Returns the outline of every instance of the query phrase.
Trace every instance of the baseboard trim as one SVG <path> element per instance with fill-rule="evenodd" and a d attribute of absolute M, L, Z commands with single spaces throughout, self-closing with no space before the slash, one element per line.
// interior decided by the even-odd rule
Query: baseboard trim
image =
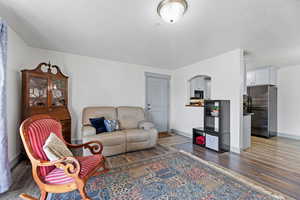
<path fill-rule="evenodd" d="M 291 139 L 300 140 L 300 136 L 293 135 L 282 133 L 277 133 L 277 136 L 286 138 Z"/>
<path fill-rule="evenodd" d="M 181 135 L 189 138 L 192 138 L 192 135 L 181 131 L 175 129 L 171 129 L 171 132 L 177 134 L 177 135 Z"/>
<path fill-rule="evenodd" d="M 241 148 L 233 147 L 231 145 L 230 149 L 230 153 L 231 152 L 239 154 L 243 151 L 242 150 Z"/>

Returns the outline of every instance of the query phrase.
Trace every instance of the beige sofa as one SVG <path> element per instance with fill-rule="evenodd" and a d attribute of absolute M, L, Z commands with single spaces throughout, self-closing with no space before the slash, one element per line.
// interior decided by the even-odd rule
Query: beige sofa
<path fill-rule="evenodd" d="M 84 143 L 94 140 L 100 141 L 104 145 L 103 153 L 105 156 L 109 156 L 127 152 L 150 148 L 155 146 L 157 142 L 158 133 L 153 124 L 150 122 L 145 121 L 145 114 L 143 108 L 137 107 L 88 107 L 83 110 L 82 129 L 82 138 Z M 96 134 L 96 129 L 91 126 L 89 118 L 96 118 L 98 117 L 105 117 L 105 119 L 118 120 L 120 125 L 120 130 L 108 133 L 104 133 Z M 88 150 L 84 150 L 84 155 L 90 155 L 90 152 Z"/>

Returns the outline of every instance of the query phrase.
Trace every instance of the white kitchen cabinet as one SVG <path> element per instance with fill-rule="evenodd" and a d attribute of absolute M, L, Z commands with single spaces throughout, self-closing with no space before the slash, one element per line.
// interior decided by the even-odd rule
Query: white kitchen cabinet
<path fill-rule="evenodd" d="M 247 72 L 247 86 L 250 86 L 255 84 L 256 77 L 255 76 L 255 71 L 251 71 Z"/>
<path fill-rule="evenodd" d="M 261 70 L 256 70 L 255 73 L 255 85 L 264 85 L 269 84 L 269 75 L 270 77 L 269 69 L 259 69 Z"/>
<path fill-rule="evenodd" d="M 255 69 L 257 70 L 248 71 L 247 74 L 247 86 L 266 85 L 276 85 L 277 83 L 277 75 L 276 68 L 272 67 L 267 67 L 269 68 Z"/>

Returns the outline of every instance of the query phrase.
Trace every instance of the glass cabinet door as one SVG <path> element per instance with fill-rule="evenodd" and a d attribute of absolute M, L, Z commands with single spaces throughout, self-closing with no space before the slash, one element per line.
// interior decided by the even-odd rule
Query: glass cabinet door
<path fill-rule="evenodd" d="M 47 93 L 48 85 L 48 80 L 45 78 L 39 77 L 35 77 L 31 76 L 29 82 L 29 106 L 32 107 L 43 107 L 47 106 L 48 102 L 48 97 Z"/>
<path fill-rule="evenodd" d="M 56 79 L 52 79 L 52 91 L 51 106 L 65 106 L 66 104 L 66 81 L 64 80 Z"/>

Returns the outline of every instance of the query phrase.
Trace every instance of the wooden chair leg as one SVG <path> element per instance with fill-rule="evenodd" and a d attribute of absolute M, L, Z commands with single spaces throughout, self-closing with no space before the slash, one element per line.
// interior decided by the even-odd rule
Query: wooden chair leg
<path fill-rule="evenodd" d="M 85 184 L 83 183 L 78 183 L 80 184 L 76 184 L 78 185 L 78 189 L 83 200 L 91 200 L 88 196 L 85 190 Z"/>
<path fill-rule="evenodd" d="M 106 159 L 104 156 L 104 160 L 98 167 L 98 169 L 101 168 L 103 169 L 101 171 L 97 171 L 92 175 L 94 176 L 98 176 L 105 173 L 109 172 L 109 169 L 106 167 L 105 162 L 106 164 Z"/>
<path fill-rule="evenodd" d="M 24 193 L 22 193 L 19 197 L 25 200 L 39 200 L 31 196 Z"/>
<path fill-rule="evenodd" d="M 47 198 L 48 193 L 44 191 L 41 190 L 41 193 L 40 200 L 46 200 Z"/>

